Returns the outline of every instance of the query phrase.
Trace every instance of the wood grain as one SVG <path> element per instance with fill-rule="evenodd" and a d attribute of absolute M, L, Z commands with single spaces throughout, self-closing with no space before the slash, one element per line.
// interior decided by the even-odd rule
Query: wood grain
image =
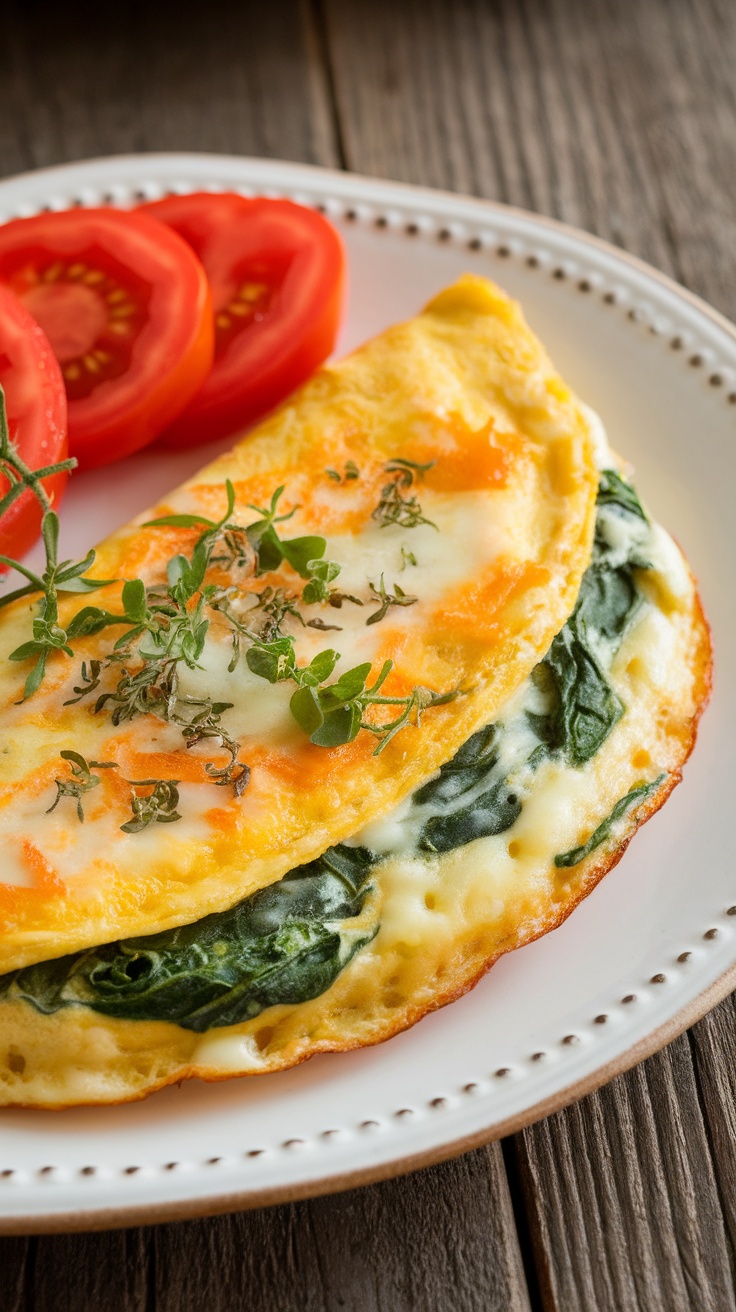
<path fill-rule="evenodd" d="M 580 1312 L 593 1308 L 630 1312 L 664 1312 L 691 1308 L 701 1312 L 733 1312 L 736 1302 L 725 1237 L 724 1219 L 687 1039 L 683 1037 L 627 1075 L 567 1110 L 518 1135 L 517 1147 L 546 1309 Z"/>
<path fill-rule="evenodd" d="M 699 1022 L 689 1033 L 713 1165 L 714 1172 L 729 1242 L 729 1252 L 732 1271 L 736 1278 L 736 994 Z"/>
<path fill-rule="evenodd" d="M 0 174 L 106 153 L 147 150 L 208 150 L 292 158 L 489 196 L 550 214 L 598 233 L 666 269 L 731 315 L 736 315 L 736 8 L 729 0 L 376 0 L 213 0 L 196 10 L 171 0 L 120 0 L 110 8 L 88 0 L 8 0 L 0 9 Z M 346 1194 L 245 1215 L 102 1235 L 0 1241 L 1 1311 L 220 1312 L 251 1309 L 407 1312 L 521 1312 L 540 1307 L 565 1312 L 732 1312 L 736 1261 L 736 1010 L 732 999 L 660 1055 L 581 1103 L 524 1133 L 505 1149 L 515 1217 L 501 1152 L 495 1147 L 410 1177 Z"/>
<path fill-rule="evenodd" d="M 478 194 L 552 215 L 590 230 L 655 263 L 729 313 L 736 313 L 736 250 L 733 239 L 733 216 L 736 211 L 736 78 L 736 8 L 727 0 L 558 0 L 402 0 L 400 23 L 393 0 L 325 0 L 335 87 L 347 167 L 359 171 Z"/>
<path fill-rule="evenodd" d="M 0 43 L 5 52 L 0 90 L 0 165 L 3 175 L 39 166 L 106 154 L 161 150 L 195 150 L 286 157 L 327 165 L 339 162 L 333 122 L 310 9 L 298 0 L 266 4 L 245 0 L 217 0 L 194 7 L 171 0 L 120 0 L 108 10 L 96 0 L 34 0 L 7 0 L 0 8 Z"/>
<path fill-rule="evenodd" d="M 197 1221 L 162 1227 L 154 1235 L 156 1312 L 195 1312 L 236 1307 L 255 1312 L 267 1306 L 283 1312 L 382 1312 L 386 1309 L 416 1308 L 428 1312 L 456 1308 L 466 1312 L 530 1312 L 500 1149 L 496 1146 L 417 1174 L 411 1179 L 409 1204 L 406 1181 L 392 1181 L 336 1196 L 224 1218 L 217 1222 Z"/>

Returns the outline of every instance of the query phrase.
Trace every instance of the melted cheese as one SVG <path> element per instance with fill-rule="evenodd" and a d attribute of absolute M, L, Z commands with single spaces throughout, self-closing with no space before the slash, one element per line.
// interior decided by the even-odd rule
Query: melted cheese
<path fill-rule="evenodd" d="M 242 660 L 229 672 L 230 633 L 224 620 L 213 615 L 200 668 L 182 673 L 183 692 L 234 704 L 222 719 L 253 773 L 243 796 L 213 785 L 204 764 L 228 759 L 208 742 L 186 749 L 179 728 L 147 714 L 114 728 L 107 712 L 93 713 L 94 698 L 68 705 L 82 660 L 104 659 L 117 630 L 75 641 L 76 659 L 54 657 L 41 690 L 17 706 L 22 667 L 6 658 L 28 636 L 35 603 L 19 601 L 0 616 L 0 692 L 4 740 L 0 760 L 0 844 L 26 843 L 27 879 L 0 885 L 0 971 L 120 937 L 156 932 L 225 908 L 319 853 L 394 805 L 456 750 L 519 687 L 571 610 L 590 549 L 597 482 L 589 423 L 511 301 L 485 280 L 467 277 L 442 294 L 416 319 L 390 330 L 342 363 L 322 371 L 250 436 L 137 521 L 101 544 L 94 574 L 161 585 L 171 555 L 192 549 L 197 529 L 145 527 L 149 514 L 192 513 L 218 518 L 226 506 L 225 478 L 235 485 L 237 522 L 250 524 L 279 484 L 286 487 L 280 509 L 295 513 L 280 529 L 284 537 L 318 533 L 327 539 L 326 557 L 344 567 L 336 583 L 367 603 L 315 608 L 314 615 L 341 626 L 339 634 L 292 627 L 298 664 L 331 645 L 342 654 L 335 674 L 367 661 L 376 675 L 386 659 L 395 662 L 384 692 L 402 698 L 419 684 L 441 694 L 460 688 L 462 697 L 430 710 L 375 757 L 373 736 L 362 731 L 353 743 L 329 750 L 309 744 L 288 710 L 292 685 L 271 684 L 252 675 Z M 413 489 L 433 526 L 382 527 L 372 515 L 390 478 L 385 465 L 396 456 L 433 466 Z M 179 780 L 182 820 L 128 835 L 119 826 L 130 818 L 130 780 Z M 64 797 L 50 814 L 57 778 L 69 777 L 58 753 L 71 748 L 91 761 L 116 762 L 84 800 L 85 821 L 79 825 L 73 800 Z M 418 601 L 370 626 L 370 590 L 383 574 L 389 590 L 398 583 Z M 250 589 L 272 582 L 299 593 L 303 582 L 285 565 L 272 578 L 240 580 L 239 613 L 247 613 Z M 94 602 L 116 612 L 121 604 L 119 583 L 97 592 Z M 324 467 L 342 468 L 354 460 L 361 478 L 337 485 Z M 82 604 L 79 596 L 62 601 L 61 619 L 66 625 Z M 403 545 L 418 563 L 401 571 Z M 117 670 L 105 673 L 101 689 L 114 687 Z"/>
<path fill-rule="evenodd" d="M 656 528 L 647 537 L 648 556 L 659 543 L 650 592 L 609 663 L 609 677 L 627 709 L 596 756 L 580 770 L 549 758 L 534 772 L 523 769 L 531 745 L 526 711 L 540 709 L 538 688 L 527 681 L 503 708 L 502 768 L 519 769 L 517 785 L 524 790 L 524 806 L 515 824 L 503 834 L 482 838 L 440 856 L 418 852 L 416 842 L 418 807 L 409 800 L 355 836 L 386 856 L 373 873 L 374 890 L 365 913 L 380 919 L 379 933 L 349 964 L 327 992 L 310 1002 L 272 1007 L 249 1022 L 200 1035 L 164 1022 L 103 1020 L 81 1005 L 47 1016 L 14 998 L 0 1003 L 0 1052 L 8 1053 L 0 1072 L 8 1103 L 56 1106 L 82 1101 L 105 1102 L 140 1096 L 163 1084 L 191 1076 L 214 1079 L 279 1070 L 318 1053 L 380 1042 L 466 990 L 500 955 L 555 927 L 617 859 L 635 828 L 668 794 L 692 745 L 697 717 L 709 687 L 709 642 L 694 586 L 676 547 Z M 653 780 L 665 771 L 668 777 L 653 800 L 622 818 L 603 847 L 572 868 L 556 869 L 553 856 L 583 843 L 611 811 L 615 802 L 643 778 Z"/>

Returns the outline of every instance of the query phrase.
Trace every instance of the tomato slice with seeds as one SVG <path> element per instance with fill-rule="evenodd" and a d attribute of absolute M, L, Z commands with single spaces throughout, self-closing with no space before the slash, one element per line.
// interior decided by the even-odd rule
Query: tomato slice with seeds
<path fill-rule="evenodd" d="M 170 228 L 141 213 L 104 209 L 80 209 L 12 221 L 0 228 L 0 281 L 10 287 L 45 331 L 61 366 L 68 397 L 69 448 L 82 467 L 100 466 L 145 446 L 188 405 L 211 369 L 214 351 L 214 328 L 210 294 L 204 270 L 189 246 Z"/>
<path fill-rule="evenodd" d="M 0 384 L 4 390 L 9 434 L 21 457 L 30 468 L 37 470 L 64 460 L 67 456 L 66 399 L 62 375 L 48 340 L 42 330 L 23 306 L 8 289 L 0 285 Z M 0 554 L 17 558 L 23 556 L 39 536 L 42 513 L 41 506 L 31 491 L 25 491 L 0 518 Z M 68 475 L 63 472 L 43 480 L 43 486 L 54 507 L 58 506 Z M 9 481 L 0 474 L 0 499 L 9 489 Z M 0 574 L 7 572 L 0 564 Z"/>
<path fill-rule="evenodd" d="M 332 350 L 339 325 L 344 279 L 344 252 L 338 233 L 319 213 L 286 200 L 248 199 L 233 193 L 196 193 L 145 204 L 141 209 L 169 225 L 188 242 L 203 263 L 211 286 L 215 314 L 216 348 L 213 370 L 192 402 L 161 438 L 166 445 L 182 447 L 209 441 L 233 433 L 278 403 L 315 370 Z"/>

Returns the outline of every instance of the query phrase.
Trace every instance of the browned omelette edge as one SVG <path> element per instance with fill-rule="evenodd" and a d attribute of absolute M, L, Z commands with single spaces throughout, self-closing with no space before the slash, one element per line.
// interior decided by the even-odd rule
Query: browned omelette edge
<path fill-rule="evenodd" d="M 425 1016 L 455 1001 L 471 990 L 504 954 L 534 941 L 560 926 L 581 902 L 620 861 L 637 830 L 659 810 L 682 778 L 682 771 L 695 745 L 700 718 L 708 703 L 712 687 L 712 645 L 710 627 L 705 616 L 695 580 L 692 608 L 692 628 L 697 640 L 692 659 L 694 714 L 682 722 L 679 733 L 673 734 L 673 739 L 680 742 L 682 753 L 678 767 L 671 770 L 656 793 L 629 816 L 623 837 L 614 849 L 597 858 L 593 856 L 581 864 L 579 878 L 569 881 L 570 894 L 563 904 L 544 916 L 544 921 L 485 959 L 476 954 L 465 962 L 459 984 L 455 973 L 452 987 L 440 991 L 425 1005 L 405 1008 L 402 1016 L 385 1025 L 380 1033 L 343 1042 L 318 1039 L 308 1051 L 280 1062 L 277 1056 L 261 1069 L 212 1073 L 211 1069 L 191 1064 L 179 1066 L 143 1089 L 109 1099 L 75 1099 L 71 1102 L 47 1102 L 40 1099 L 7 1101 L 5 1107 L 60 1111 L 70 1107 L 107 1106 L 140 1101 L 170 1085 L 197 1078 L 210 1083 L 262 1074 L 271 1074 L 300 1065 L 318 1054 L 344 1052 L 377 1045 L 412 1027 Z M 104 1018 L 105 1025 L 131 1024 Z"/>

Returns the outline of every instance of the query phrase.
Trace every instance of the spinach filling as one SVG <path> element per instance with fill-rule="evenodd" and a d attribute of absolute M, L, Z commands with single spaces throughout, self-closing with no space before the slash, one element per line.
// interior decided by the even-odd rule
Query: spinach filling
<path fill-rule="evenodd" d="M 376 923 L 358 929 L 349 923 L 359 916 L 367 896 L 373 857 L 366 849 L 340 845 L 225 912 L 210 915 L 193 924 L 144 938 L 130 939 L 27 967 L 0 978 L 0 995 L 23 998 L 45 1014 L 79 1002 L 104 1015 L 121 1018 L 171 1021 L 197 1032 L 250 1019 L 272 1004 L 306 1002 L 327 990 L 356 952 L 378 932 Z"/>
<path fill-rule="evenodd" d="M 608 839 L 614 827 L 634 804 L 640 805 L 653 794 L 667 776 L 663 773 L 652 782 L 639 784 L 635 786 L 615 804 L 610 813 L 595 830 L 584 844 L 565 853 L 556 855 L 554 859 L 555 866 L 559 868 L 575 867 Z"/>
<path fill-rule="evenodd" d="M 378 923 L 356 925 L 371 890 L 370 875 L 383 858 L 365 847 L 340 844 L 225 912 L 212 914 L 191 925 L 99 947 L 23 968 L 0 978 L 0 996 L 24 999 L 45 1014 L 79 1003 L 109 1017 L 170 1021 L 197 1032 L 250 1020 L 271 1005 L 309 1001 L 328 989 L 355 954 L 375 936 Z M 642 600 L 634 571 L 650 567 L 640 548 L 650 527 L 634 490 L 613 470 L 602 473 L 598 495 L 598 516 L 592 556 L 573 614 L 532 676 L 545 708 L 543 712 L 525 711 L 531 749 L 520 764 L 534 770 L 544 758 L 559 757 L 578 769 L 594 756 L 625 710 L 604 672 Z M 444 853 L 482 837 L 499 834 L 513 826 L 524 802 L 512 786 L 502 724 L 493 724 L 477 731 L 439 772 L 412 795 L 410 812 L 414 812 L 417 850 Z M 620 801 L 583 847 L 554 858 L 558 867 L 575 865 L 608 837 L 614 824 L 634 802 L 650 795 L 662 780 L 635 788 Z"/>

